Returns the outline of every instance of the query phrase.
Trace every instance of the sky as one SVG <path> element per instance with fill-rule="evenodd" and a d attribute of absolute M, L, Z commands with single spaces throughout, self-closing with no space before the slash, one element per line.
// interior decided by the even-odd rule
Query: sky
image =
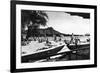
<path fill-rule="evenodd" d="M 53 12 L 47 11 L 49 12 L 46 12 L 49 18 L 47 24 L 47 26 L 46 27 L 42 27 L 40 28 L 52 27 L 56 30 L 62 33 L 71 34 L 71 33 L 78 34 L 83 34 L 90 33 L 90 18 L 89 14 L 80 13 L 76 13 L 64 12 Z"/>

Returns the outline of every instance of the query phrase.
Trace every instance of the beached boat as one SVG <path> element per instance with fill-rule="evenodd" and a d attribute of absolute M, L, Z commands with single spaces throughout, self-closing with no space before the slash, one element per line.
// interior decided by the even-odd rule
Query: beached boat
<path fill-rule="evenodd" d="M 23 55 L 22 56 L 22 62 L 26 62 L 39 60 L 49 58 L 51 56 L 53 56 L 62 49 L 65 45 L 57 45 L 59 46 L 55 46 L 47 49 L 42 49 L 37 52 L 31 54 Z"/>
<path fill-rule="evenodd" d="M 67 46 L 70 50 L 74 50 L 83 49 L 90 48 L 90 43 L 78 43 L 80 44 L 75 45 L 77 44 L 67 44 Z"/>

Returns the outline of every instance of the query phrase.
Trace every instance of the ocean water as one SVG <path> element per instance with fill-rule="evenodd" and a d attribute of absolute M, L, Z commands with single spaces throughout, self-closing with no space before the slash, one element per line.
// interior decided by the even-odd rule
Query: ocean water
<path fill-rule="evenodd" d="M 79 39 L 81 40 L 79 41 L 85 41 L 91 37 L 89 36 L 75 36 Z M 61 41 L 62 40 L 69 40 L 70 42 L 71 38 L 70 36 L 65 36 L 67 37 L 61 37 Z M 54 37 L 47 37 L 49 41 L 53 41 L 54 39 Z M 60 37 L 56 37 L 57 41 L 58 39 L 59 41 Z M 41 37 L 39 38 L 45 39 L 47 38 Z"/>

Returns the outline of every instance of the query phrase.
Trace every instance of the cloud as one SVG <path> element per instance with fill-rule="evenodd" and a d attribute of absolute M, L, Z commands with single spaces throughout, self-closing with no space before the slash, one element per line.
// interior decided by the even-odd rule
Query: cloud
<path fill-rule="evenodd" d="M 90 31 L 90 20 L 88 19 L 84 19 L 83 17 L 75 15 L 71 15 L 67 13 L 61 12 L 48 12 L 50 11 L 46 12 L 49 18 L 48 22 L 48 26 L 51 27 L 55 28 L 54 29 L 63 33 L 70 34 L 70 33 L 81 34 L 89 33 Z"/>

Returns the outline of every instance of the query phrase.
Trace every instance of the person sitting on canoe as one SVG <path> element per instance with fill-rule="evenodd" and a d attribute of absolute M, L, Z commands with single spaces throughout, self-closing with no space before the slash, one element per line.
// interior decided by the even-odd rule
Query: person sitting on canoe
<path fill-rule="evenodd" d="M 71 41 L 70 39 L 70 44 L 73 43 L 74 43 L 74 34 L 72 32 Z"/>
<path fill-rule="evenodd" d="M 75 44 L 77 47 L 78 41 L 78 37 L 75 37 Z"/>

